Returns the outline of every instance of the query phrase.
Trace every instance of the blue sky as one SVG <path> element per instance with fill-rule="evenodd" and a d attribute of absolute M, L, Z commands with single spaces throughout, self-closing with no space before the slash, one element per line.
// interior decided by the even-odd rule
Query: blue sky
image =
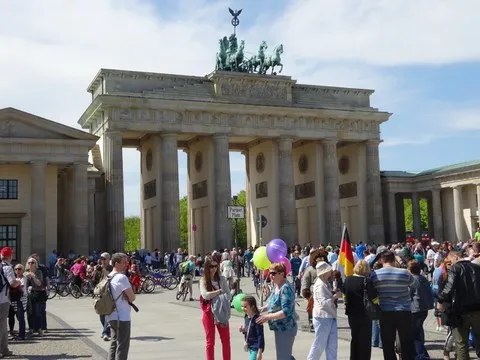
<path fill-rule="evenodd" d="M 229 6 L 235 9 L 243 8 L 237 33 L 245 41 L 247 52 L 255 52 L 261 40 L 266 40 L 270 48 L 282 42 L 285 49 L 283 56 L 284 73 L 302 83 L 371 88 L 377 90 L 372 97 L 372 105 L 395 114 L 381 127 L 383 142 L 380 148 L 381 169 L 416 171 L 480 158 L 478 135 L 480 131 L 480 47 L 478 43 L 480 2 L 476 0 L 458 2 L 442 0 L 402 1 L 360 0 L 302 0 L 223 1 L 191 0 L 86 0 L 79 2 L 48 0 L 40 2 L 16 2 L 0 0 L 3 17 L 0 27 L 0 49 L 5 52 L 0 58 L 0 108 L 12 106 L 77 128 L 76 121 L 91 100 L 85 89 L 100 67 L 197 75 L 204 75 L 212 71 L 218 38 L 231 33 Z M 139 213 L 139 182 L 138 153 L 134 150 L 124 150 L 125 208 L 127 216 Z M 234 194 L 245 187 L 244 156 L 231 152 L 232 190 Z M 179 152 L 180 194 L 186 194 L 185 153 Z"/>

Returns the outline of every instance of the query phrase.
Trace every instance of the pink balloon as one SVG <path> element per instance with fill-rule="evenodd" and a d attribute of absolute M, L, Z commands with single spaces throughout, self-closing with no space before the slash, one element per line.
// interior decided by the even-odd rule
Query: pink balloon
<path fill-rule="evenodd" d="M 286 276 L 290 274 L 291 272 L 291 265 L 290 260 L 284 257 L 280 260 L 285 264 L 286 270 L 286 274 L 285 274 Z"/>

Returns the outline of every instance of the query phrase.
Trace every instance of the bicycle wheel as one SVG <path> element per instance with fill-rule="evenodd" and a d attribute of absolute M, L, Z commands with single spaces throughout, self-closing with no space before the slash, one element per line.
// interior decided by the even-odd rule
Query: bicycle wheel
<path fill-rule="evenodd" d="M 263 294 L 263 302 L 266 302 L 269 297 L 271 293 L 270 287 L 266 284 L 264 285 Z"/>
<path fill-rule="evenodd" d="M 69 295 L 69 291 L 68 286 L 67 284 L 57 284 L 56 288 L 57 290 L 58 295 L 62 297 L 65 297 Z"/>
<path fill-rule="evenodd" d="M 185 284 L 182 284 L 178 291 L 176 295 L 176 300 L 180 300 L 182 297 L 185 291 Z"/>
<path fill-rule="evenodd" d="M 47 290 L 47 295 L 48 299 L 53 299 L 57 294 L 57 288 L 55 284 L 50 284 L 49 288 Z"/>
<path fill-rule="evenodd" d="M 165 282 L 166 288 L 170 290 L 174 290 L 178 286 L 179 282 L 177 278 L 172 276 L 170 276 L 165 278 Z"/>
<path fill-rule="evenodd" d="M 83 282 L 80 289 L 82 294 L 88 296 L 86 295 L 90 295 L 92 292 L 92 291 L 90 282 Z"/>
<path fill-rule="evenodd" d="M 150 278 L 146 278 L 143 282 L 141 286 L 141 289 L 146 293 L 152 293 L 155 289 L 155 282 Z"/>
<path fill-rule="evenodd" d="M 81 297 L 82 295 L 82 293 L 78 285 L 72 285 L 70 290 L 73 297 L 77 299 Z"/>
<path fill-rule="evenodd" d="M 182 301 L 185 301 L 187 296 L 189 292 L 188 287 L 186 283 L 184 283 L 183 290 L 184 290 L 183 293 Z"/>

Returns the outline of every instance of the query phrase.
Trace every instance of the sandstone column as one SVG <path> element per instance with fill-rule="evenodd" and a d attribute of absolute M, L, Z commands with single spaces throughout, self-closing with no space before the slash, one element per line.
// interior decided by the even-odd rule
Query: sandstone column
<path fill-rule="evenodd" d="M 38 253 L 43 259 L 43 257 L 47 251 L 51 251 L 51 249 L 45 249 L 46 243 L 46 169 L 47 163 L 43 161 L 35 161 L 30 163 L 32 175 L 31 190 L 31 236 L 30 240 L 31 246 L 31 253 Z"/>
<path fill-rule="evenodd" d="M 477 206 L 478 215 L 480 218 L 480 183 L 477 183 L 476 186 L 476 190 Z M 476 232 L 476 229 L 475 230 Z"/>
<path fill-rule="evenodd" d="M 342 229 L 340 211 L 339 186 L 339 179 L 337 153 L 337 139 L 323 139 L 324 151 L 324 172 L 325 206 L 325 222 L 327 241 L 333 244 L 339 244 L 341 240 L 341 233 Z"/>
<path fill-rule="evenodd" d="M 432 209 L 433 225 L 433 229 L 434 237 L 437 242 L 443 242 L 444 238 L 443 233 L 443 219 L 442 214 L 441 197 L 441 193 L 439 188 L 433 188 L 432 191 Z"/>
<path fill-rule="evenodd" d="M 381 185 L 379 165 L 379 140 L 370 140 L 366 142 L 366 164 L 367 186 L 367 211 L 368 231 L 369 241 L 373 241 L 377 244 L 384 244 L 385 242 L 384 236 L 383 213 L 381 191 Z"/>
<path fill-rule="evenodd" d="M 162 201 L 163 239 L 168 245 L 168 249 L 177 249 L 180 244 L 179 200 L 178 167 L 177 138 L 177 134 L 163 134 L 161 143 L 162 169 Z"/>
<path fill-rule="evenodd" d="M 397 216 L 396 209 L 397 211 L 396 202 L 396 196 L 395 192 L 389 192 L 388 195 L 388 205 L 389 223 L 389 227 L 390 227 L 389 231 L 390 237 L 388 240 L 389 243 L 398 242 Z"/>
<path fill-rule="evenodd" d="M 286 137 L 280 137 L 278 141 L 279 150 L 278 179 L 279 183 L 280 223 L 280 236 L 287 244 L 291 246 L 297 243 L 297 225 L 295 199 L 293 166 L 292 151 L 292 146 L 293 142 L 292 138 Z"/>
<path fill-rule="evenodd" d="M 87 163 L 74 163 L 74 207 L 73 209 L 74 213 L 73 226 L 74 232 L 73 236 L 74 242 L 74 250 L 76 254 L 88 255 L 89 247 L 88 216 L 88 177 L 87 173 L 88 165 Z"/>
<path fill-rule="evenodd" d="M 414 238 L 420 240 L 421 238 L 421 219 L 419 201 L 418 195 L 416 192 L 412 192 L 412 206 L 413 226 L 413 230 Z"/>
<path fill-rule="evenodd" d="M 215 200 L 215 239 L 214 243 L 216 249 L 223 248 L 230 248 L 233 242 L 232 235 L 232 222 L 227 217 L 227 207 L 231 202 L 231 184 L 230 175 L 229 152 L 229 140 L 227 134 L 216 134 L 212 136 L 214 155 L 213 153 L 214 163 L 214 176 L 215 192 L 214 196 Z"/>
<path fill-rule="evenodd" d="M 252 246 L 252 223 L 255 229 L 256 222 L 256 218 L 252 220 L 252 215 L 250 199 L 251 194 L 250 193 L 250 185 L 249 162 L 249 149 L 246 150 L 241 153 L 245 156 L 246 174 L 246 201 L 245 216 L 245 220 L 247 235 L 247 247 Z"/>
<path fill-rule="evenodd" d="M 122 136 L 120 132 L 108 131 L 104 133 L 103 145 L 104 153 L 103 151 L 106 188 L 106 205 L 107 219 L 106 224 L 107 242 L 109 251 L 123 251 L 124 247 L 124 197 L 123 188 L 124 184 L 123 177 L 123 165 L 122 142 Z"/>
<path fill-rule="evenodd" d="M 463 217 L 462 196 L 462 186 L 453 186 L 453 194 L 454 216 L 454 224 L 457 241 L 464 241 L 463 228 L 464 221 Z"/>

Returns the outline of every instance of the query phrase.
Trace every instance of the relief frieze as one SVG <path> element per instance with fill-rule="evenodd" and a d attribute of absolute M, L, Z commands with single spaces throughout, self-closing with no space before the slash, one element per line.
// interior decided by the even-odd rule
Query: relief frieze
<path fill-rule="evenodd" d="M 220 85 L 220 94 L 223 96 L 230 96 L 244 98 L 269 99 L 287 100 L 288 90 L 285 84 L 270 83 L 264 82 L 239 80 L 241 81 L 222 81 Z"/>
<path fill-rule="evenodd" d="M 246 129 L 272 129 L 291 130 L 332 131 L 339 132 L 366 133 L 378 136 L 379 130 L 379 123 L 374 120 L 359 120 L 307 117 L 294 118 L 290 116 L 240 114 L 236 115 L 217 112 L 197 111 L 149 110 L 137 110 L 121 109 L 114 112 L 115 116 L 119 121 L 125 123 L 138 122 L 167 123 L 173 125 L 184 125 L 188 124 L 210 126 L 228 127 Z M 94 129 L 103 122 L 99 119 L 99 125 L 95 124 Z"/>

